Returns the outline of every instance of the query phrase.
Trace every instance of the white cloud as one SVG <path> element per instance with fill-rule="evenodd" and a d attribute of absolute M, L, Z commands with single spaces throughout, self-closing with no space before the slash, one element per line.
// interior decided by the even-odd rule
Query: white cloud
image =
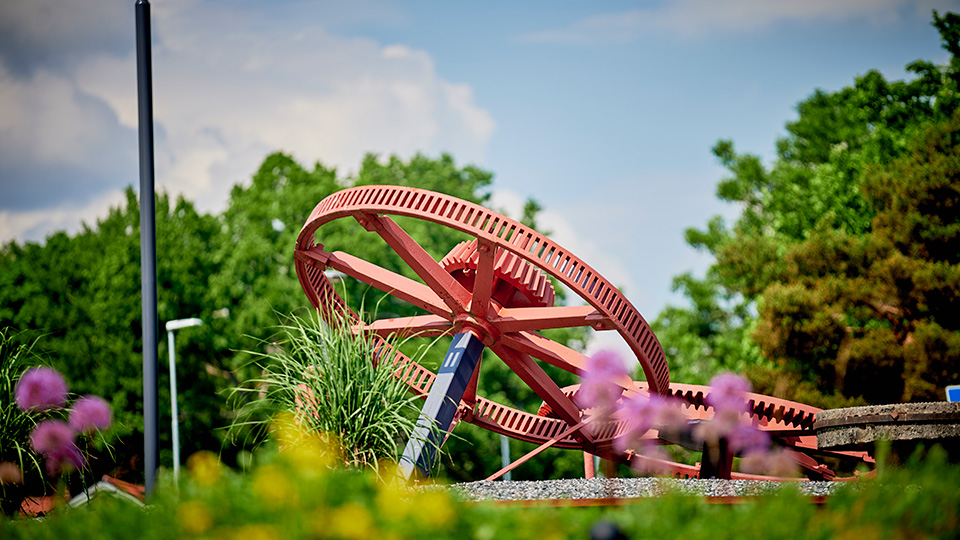
<path fill-rule="evenodd" d="M 62 203 L 84 206 L 102 193 L 136 181 L 136 131 L 121 126 L 116 115 L 104 101 L 81 91 L 70 77 L 44 67 L 39 67 L 22 76 L 13 75 L 0 58 L 0 145 L 0 208 L 11 216 L 18 211 L 29 213 L 44 207 L 55 207 Z M 26 223 L 22 220 L 12 219 L 6 223 Z M 0 241 L 16 237 L 2 234 Z"/>
<path fill-rule="evenodd" d="M 97 217 L 105 217 L 110 209 L 125 204 L 125 197 L 122 190 L 106 192 L 88 203 L 79 205 L 69 201 L 47 208 L 25 211 L 0 211 L 0 242 L 11 240 L 41 242 L 54 231 L 66 231 L 69 235 L 81 231 L 83 223 L 93 226 Z"/>
<path fill-rule="evenodd" d="M 79 91 L 70 79 L 45 69 L 39 69 L 27 78 L 16 78 L 4 71 L 4 66 L 0 63 L 0 103 L 16 105 L 4 108 L 4 114 L 0 116 L 0 160 L 6 163 L 20 160 L 79 167 L 89 164 L 90 155 L 103 150 L 101 144 L 112 137 L 111 131 L 117 126 L 116 117 L 106 104 Z"/>
<path fill-rule="evenodd" d="M 225 18 L 201 1 L 181 0 L 155 5 L 153 61 L 157 185 L 173 193 L 183 193 L 204 211 L 222 210 L 232 185 L 247 180 L 268 151 L 286 151 L 309 167 L 316 159 L 344 170 L 356 169 L 366 152 L 409 156 L 419 151 L 433 155 L 449 150 L 462 162 L 482 162 L 495 125 L 491 115 L 476 104 L 470 87 L 443 79 L 429 54 L 401 44 L 384 45 L 371 40 L 333 35 L 305 20 L 263 21 L 271 15 L 234 6 Z M 101 163 L 109 154 L 102 141 L 122 133 L 136 149 L 137 112 L 135 59 L 131 49 L 123 54 L 93 52 L 75 60 L 69 69 L 55 74 L 57 84 L 46 92 L 61 92 L 48 100 L 66 111 L 54 115 L 25 90 L 16 95 L 0 94 L 2 109 L 22 112 L 18 117 L 3 119 L 13 131 L 36 130 L 36 136 L 17 140 L 27 147 L 19 160 L 26 167 L 41 166 L 40 151 L 59 151 L 79 156 L 79 163 Z M 90 102 L 73 107 L 66 93 L 72 93 L 98 105 L 111 116 L 104 130 L 90 129 L 81 114 L 91 114 Z M 14 209 L 5 214 L 6 223 L 25 223 L 31 220 Z M 138 182 L 135 163 L 120 185 Z M 18 237 L 11 226 L 0 230 L 0 240 Z"/>
<path fill-rule="evenodd" d="M 906 10 L 928 17 L 932 9 L 956 8 L 956 0 L 814 0 L 792 1 L 749 0 L 669 0 L 654 6 L 590 16 L 563 28 L 550 29 L 527 34 L 524 39 L 534 42 L 575 44 L 582 43 L 608 43 L 631 42 L 648 33 L 667 33 L 694 36 L 717 32 L 737 32 L 761 30 L 783 22 L 799 22 L 840 21 L 860 18 L 880 22 L 897 21 Z"/>
<path fill-rule="evenodd" d="M 203 209 L 219 210 L 231 185 L 245 179 L 269 150 L 283 150 L 308 163 L 319 160 L 342 169 L 356 168 L 365 152 L 411 155 L 416 152 L 454 151 L 462 161 L 480 161 L 495 124 L 487 112 L 474 105 L 469 87 L 448 83 L 437 74 L 429 54 L 400 45 L 381 46 L 371 40 L 339 38 L 314 27 L 293 33 L 247 35 L 217 20 L 197 34 L 182 29 L 179 16 L 171 13 L 163 22 L 175 29 L 155 50 L 155 118 L 166 134 L 158 145 L 158 179 L 175 192 L 183 192 Z M 81 86 L 111 103 L 126 122 L 134 121 L 136 111 L 129 82 L 133 59 L 116 60 L 100 58 L 80 74 Z"/>

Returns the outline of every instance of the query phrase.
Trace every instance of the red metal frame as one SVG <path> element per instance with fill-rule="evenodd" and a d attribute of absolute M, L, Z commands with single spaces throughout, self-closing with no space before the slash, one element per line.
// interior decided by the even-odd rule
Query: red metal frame
<path fill-rule="evenodd" d="M 690 419 L 708 419 L 713 413 L 705 403 L 708 387 L 670 383 L 669 370 L 661 345 L 640 313 L 608 280 L 566 249 L 519 222 L 475 204 L 442 194 L 406 186 L 357 186 L 328 196 L 316 206 L 298 236 L 295 254 L 296 273 L 307 298 L 325 318 L 345 314 L 356 326 L 374 334 L 382 361 L 390 361 L 396 375 L 415 395 L 427 395 L 436 375 L 389 346 L 383 338 L 389 335 L 431 337 L 471 331 L 545 401 L 538 414 L 532 414 L 477 396 L 475 380 L 460 403 L 459 419 L 504 435 L 541 445 L 524 460 L 550 446 L 583 450 L 624 464 L 651 458 L 615 452 L 613 442 L 627 430 L 629 419 L 613 418 L 598 422 L 591 430 L 580 429 L 589 419 L 572 401 L 578 387 L 561 388 L 534 362 L 535 358 L 580 376 L 586 372 L 587 357 L 538 333 L 542 329 L 584 326 L 617 333 L 634 354 L 647 381 L 634 383 L 628 376 L 617 382 L 629 397 L 650 392 L 673 395 L 685 401 Z M 833 474 L 808 454 L 816 453 L 872 461 L 865 453 L 819 452 L 811 429 L 817 409 L 793 402 L 752 394 L 750 406 L 758 426 L 798 452 L 798 462 L 813 474 L 828 478 Z M 383 268 L 342 251 L 324 252 L 320 227 L 342 217 L 355 219 L 367 230 L 378 234 L 410 267 L 423 283 Z M 322 272 L 329 267 L 426 311 L 427 315 L 363 322 L 348 308 Z M 402 216 L 432 222 L 473 236 L 473 241 L 456 246 L 442 261 L 436 261 L 389 216 Z M 547 276 L 553 277 L 586 302 L 586 306 L 553 306 L 554 292 Z M 665 462 L 653 464 L 675 476 L 697 476 L 698 467 Z M 734 478 L 754 477 L 735 473 Z"/>

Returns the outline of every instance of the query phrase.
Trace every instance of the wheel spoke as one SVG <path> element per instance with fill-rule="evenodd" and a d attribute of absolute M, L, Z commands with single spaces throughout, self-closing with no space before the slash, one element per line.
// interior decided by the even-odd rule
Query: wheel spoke
<path fill-rule="evenodd" d="M 475 277 L 472 298 L 472 302 L 470 308 L 475 317 L 486 318 L 494 280 L 494 264 L 497 247 L 488 240 L 482 238 L 478 238 L 477 252 L 478 254 L 478 265 Z"/>
<path fill-rule="evenodd" d="M 554 366 L 582 377 L 586 372 L 588 357 L 581 353 L 535 333 L 523 331 L 501 335 L 500 342 L 506 346 L 534 357 Z M 613 382 L 622 388 L 630 395 L 634 395 L 640 392 L 629 375 L 625 374 Z"/>
<path fill-rule="evenodd" d="M 576 425 L 581 421 L 579 410 L 576 406 L 556 384 L 529 355 L 500 345 L 496 345 L 491 348 L 512 370 L 566 422 L 571 425 Z"/>
<path fill-rule="evenodd" d="M 383 319 L 377 320 L 365 325 L 359 326 L 364 330 L 384 338 L 394 335 L 402 338 L 411 337 L 434 337 L 441 336 L 450 331 L 452 326 L 451 322 L 442 317 L 430 314 L 418 316 Z"/>
<path fill-rule="evenodd" d="M 474 406 L 477 401 L 477 390 L 480 372 L 483 359 L 482 353 L 478 360 L 477 365 L 473 372 L 465 390 L 463 397 L 461 399 L 462 403 L 468 406 L 470 411 L 474 410 Z"/>
<path fill-rule="evenodd" d="M 466 311 L 470 303 L 470 293 L 448 273 L 426 251 L 389 217 L 365 214 L 356 218 L 367 229 L 377 232 L 384 240 L 415 272 L 454 313 L 460 314 Z"/>
<path fill-rule="evenodd" d="M 613 328 L 608 319 L 604 318 L 593 306 L 584 306 L 529 307 L 521 308 L 504 308 L 500 310 L 498 317 L 489 321 L 505 333 L 585 326 L 590 326 L 598 330 Z"/>
<path fill-rule="evenodd" d="M 440 297 L 429 287 L 414 280 L 387 270 L 347 253 L 341 252 L 327 253 L 317 246 L 306 250 L 297 251 L 294 256 L 305 262 L 318 265 L 322 268 L 332 268 L 411 304 L 441 317 L 452 317 L 450 310 Z"/>

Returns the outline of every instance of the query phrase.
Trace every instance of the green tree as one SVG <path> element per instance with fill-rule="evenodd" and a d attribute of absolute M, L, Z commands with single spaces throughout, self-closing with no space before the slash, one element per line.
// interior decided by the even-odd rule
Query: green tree
<path fill-rule="evenodd" d="M 872 232 L 877 211 L 874 198 L 863 190 L 867 170 L 896 162 L 910 151 L 910 144 L 932 124 L 949 120 L 958 104 L 960 17 L 951 13 L 941 16 L 934 11 L 933 25 L 939 30 L 945 47 L 954 56 L 946 67 L 918 60 L 906 67 L 915 77 L 908 81 L 887 81 L 877 70 L 856 78 L 854 84 L 832 93 L 818 90 L 798 106 L 799 119 L 786 125 L 787 135 L 777 142 L 777 158 L 768 169 L 757 156 L 737 153 L 731 141 L 721 140 L 712 151 L 732 175 L 718 183 L 717 198 L 741 205 L 742 213 L 731 227 L 716 217 L 702 230 L 687 230 L 687 243 L 716 257 L 704 280 L 681 275 L 674 284 L 691 300 L 691 308 L 668 307 L 653 324 L 666 349 L 674 355 L 670 360 L 674 373 L 700 374 L 725 369 L 745 370 L 759 390 L 826 405 L 846 402 L 838 395 L 828 398 L 843 389 L 832 384 L 818 386 L 824 381 L 813 375 L 827 369 L 796 357 L 785 363 L 783 354 L 774 355 L 785 369 L 770 369 L 771 347 L 762 348 L 767 360 L 757 354 L 757 312 L 770 313 L 773 292 L 777 292 L 776 303 L 785 305 L 779 283 L 796 270 L 787 256 L 815 236 L 831 235 L 857 239 Z M 797 321 L 809 321 L 810 310 L 793 313 Z M 830 364 L 833 360 L 823 351 L 815 355 L 819 362 Z M 803 346 L 819 350 L 821 335 Z"/>
<path fill-rule="evenodd" d="M 862 193 L 877 211 L 871 232 L 856 236 L 842 230 L 822 228 L 811 231 L 807 239 L 791 247 L 785 258 L 786 269 L 779 283 L 771 284 L 765 292 L 755 337 L 766 355 L 816 381 L 821 388 L 876 403 L 941 399 L 943 389 L 960 375 L 956 361 L 960 356 L 960 329 L 955 312 L 960 304 L 960 113 L 952 121 L 936 125 L 914 141 L 912 152 L 884 166 L 867 169 Z"/>
<path fill-rule="evenodd" d="M 8 243 L 0 251 L 0 326 L 18 330 L 17 339 L 28 340 L 43 336 L 34 349 L 67 378 L 75 394 L 97 394 L 110 401 L 115 417 L 115 460 L 126 471 L 136 466 L 132 460 L 142 455 L 142 349 L 141 334 L 139 214 L 137 196 L 128 188 L 125 205 L 111 209 L 106 217 L 72 237 L 60 232 L 48 237 L 45 245 Z M 213 270 L 210 241 L 219 233 L 215 219 L 197 213 L 191 204 L 180 197 L 173 205 L 165 193 L 156 197 L 158 304 L 160 322 L 192 315 L 208 318 L 211 310 L 207 307 L 205 283 Z M 209 333 L 200 332 L 198 338 L 180 341 L 180 375 L 188 377 L 192 384 L 181 386 L 180 410 L 184 412 L 184 448 L 219 446 L 211 428 L 223 407 L 217 405 L 216 390 L 222 387 L 203 365 L 224 356 L 222 351 L 214 354 Z M 166 370 L 160 369 L 161 426 L 169 425 L 169 388 Z M 169 449 L 169 431 L 161 428 L 161 448 Z M 95 466 L 110 467 L 113 459 L 94 460 Z"/>

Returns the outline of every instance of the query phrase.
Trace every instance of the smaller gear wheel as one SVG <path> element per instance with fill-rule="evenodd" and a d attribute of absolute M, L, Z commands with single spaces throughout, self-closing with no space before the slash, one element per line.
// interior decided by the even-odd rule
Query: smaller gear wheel
<path fill-rule="evenodd" d="M 526 307 L 553 307 L 555 300 L 555 291 L 549 277 L 535 266 L 519 257 L 509 251 L 500 249 L 493 264 L 495 281 L 492 289 L 491 298 L 503 307 L 513 308 Z M 472 290 L 477 270 L 479 257 L 477 240 L 463 242 L 454 247 L 440 262 L 441 266 L 468 290 Z"/>

